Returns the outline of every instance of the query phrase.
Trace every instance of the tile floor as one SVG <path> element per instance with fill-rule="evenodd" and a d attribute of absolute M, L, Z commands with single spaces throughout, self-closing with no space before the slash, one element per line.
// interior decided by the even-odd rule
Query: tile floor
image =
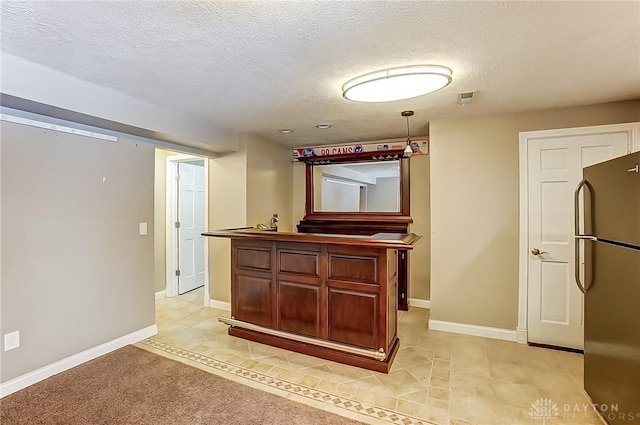
<path fill-rule="evenodd" d="M 216 321 L 219 315 L 229 316 L 229 312 L 203 307 L 203 293 L 201 289 L 178 297 L 161 299 L 156 302 L 156 315 L 159 334 L 138 345 L 164 355 L 197 364 L 213 373 L 232 374 L 241 382 L 286 396 L 318 407 L 372 424 L 436 424 L 440 425 L 501 424 L 581 424 L 602 424 L 582 389 L 582 355 L 539 348 L 503 341 L 429 330 L 427 326 L 429 310 L 415 308 L 399 313 L 399 335 L 401 347 L 388 375 L 332 362 L 228 336 L 227 326 Z"/>

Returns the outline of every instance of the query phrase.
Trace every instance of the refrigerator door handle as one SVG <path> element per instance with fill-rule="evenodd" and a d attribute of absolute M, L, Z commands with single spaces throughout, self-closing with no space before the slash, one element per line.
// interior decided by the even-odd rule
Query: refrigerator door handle
<path fill-rule="evenodd" d="M 574 247 L 575 251 L 574 266 L 574 271 L 575 281 L 578 288 L 585 296 L 590 288 L 583 285 L 580 279 L 580 240 L 593 241 L 597 241 L 597 237 L 589 236 L 577 235 L 579 236 L 575 236 L 575 240 Z M 586 271 L 587 263 L 585 259 L 585 277 L 586 275 Z"/>
<path fill-rule="evenodd" d="M 583 187 L 590 191 L 591 189 L 587 180 L 583 179 L 578 185 L 574 193 L 574 223 L 575 233 L 574 250 L 575 254 L 574 259 L 574 269 L 575 281 L 578 288 L 585 296 L 590 288 L 582 284 L 580 277 L 580 240 L 586 240 L 597 241 L 597 238 L 593 236 L 580 234 L 579 194 Z M 586 260 L 585 258 L 585 277 L 586 275 Z"/>
<path fill-rule="evenodd" d="M 580 280 L 580 268 L 579 264 L 580 256 L 580 245 L 579 243 L 580 239 L 576 238 L 575 243 L 575 255 L 574 264 L 575 268 L 574 272 L 576 285 L 583 295 L 586 295 L 588 289 L 583 286 Z"/>
<path fill-rule="evenodd" d="M 579 200 L 579 196 L 582 188 L 585 187 L 590 189 L 588 182 L 584 179 L 582 179 L 575 189 L 574 194 L 574 234 L 577 238 L 577 236 L 581 236 L 580 229 L 580 225 L 581 219 L 580 221 Z"/>

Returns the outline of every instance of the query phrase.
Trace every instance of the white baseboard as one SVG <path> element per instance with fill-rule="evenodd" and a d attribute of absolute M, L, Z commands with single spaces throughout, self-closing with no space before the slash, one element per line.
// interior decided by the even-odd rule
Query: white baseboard
<path fill-rule="evenodd" d="M 231 311 L 231 306 L 230 302 L 221 301 L 212 299 L 211 301 L 210 299 L 209 305 L 211 308 L 215 308 L 220 310 Z"/>
<path fill-rule="evenodd" d="M 430 309 L 430 300 L 419 299 L 415 298 L 409 298 L 409 306 L 412 307 L 427 309 Z"/>
<path fill-rule="evenodd" d="M 444 331 L 449 332 L 489 338 L 516 342 L 516 331 L 507 329 L 489 327 L 460 323 L 443 321 L 430 319 L 428 327 L 432 330 Z"/>
<path fill-rule="evenodd" d="M 166 298 L 166 290 L 164 290 L 155 293 L 155 300 L 160 300 L 158 299 Z"/>
<path fill-rule="evenodd" d="M 47 378 L 93 359 L 130 344 L 136 343 L 159 333 L 155 324 L 133 332 L 100 345 L 63 359 L 20 376 L 5 382 L 0 383 L 0 398 L 4 397 L 15 392 L 34 384 Z"/>

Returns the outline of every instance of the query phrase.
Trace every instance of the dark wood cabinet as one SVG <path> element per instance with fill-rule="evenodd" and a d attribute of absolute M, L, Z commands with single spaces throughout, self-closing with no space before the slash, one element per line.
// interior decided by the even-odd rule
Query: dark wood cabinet
<path fill-rule="evenodd" d="M 398 248 L 409 249 L 420 238 L 413 235 L 385 235 L 350 237 L 326 235 L 309 235 L 235 230 L 208 233 L 204 235 L 228 237 L 232 238 L 232 324 L 228 334 L 382 372 L 388 372 L 399 345 L 397 334 L 397 310 Z"/>

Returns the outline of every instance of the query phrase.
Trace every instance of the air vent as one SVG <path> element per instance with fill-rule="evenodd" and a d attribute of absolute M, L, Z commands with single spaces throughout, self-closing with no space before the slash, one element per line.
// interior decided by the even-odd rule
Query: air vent
<path fill-rule="evenodd" d="M 459 102 L 461 105 L 465 105 L 471 103 L 473 99 L 476 92 L 474 91 L 469 91 L 471 92 L 467 92 L 461 93 L 459 95 Z"/>

